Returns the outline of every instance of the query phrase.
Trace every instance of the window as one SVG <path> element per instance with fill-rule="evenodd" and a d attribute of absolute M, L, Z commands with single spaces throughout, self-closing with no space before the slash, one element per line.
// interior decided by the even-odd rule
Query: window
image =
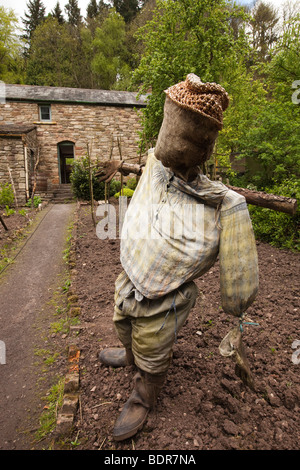
<path fill-rule="evenodd" d="M 49 105 L 40 105 L 39 108 L 39 115 L 40 121 L 51 121 L 51 106 Z"/>

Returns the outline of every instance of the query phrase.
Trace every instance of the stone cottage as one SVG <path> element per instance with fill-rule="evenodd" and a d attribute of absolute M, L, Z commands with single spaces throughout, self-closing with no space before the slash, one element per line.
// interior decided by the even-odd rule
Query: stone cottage
<path fill-rule="evenodd" d="M 88 144 L 93 159 L 103 160 L 111 158 L 120 159 L 120 150 L 118 142 L 121 146 L 122 159 L 133 161 L 138 158 L 138 133 L 140 129 L 139 115 L 141 108 L 146 107 L 146 96 L 137 99 L 137 94 L 131 92 L 19 85 L 11 85 L 5 84 L 4 95 L 0 101 L 0 183 L 10 182 L 10 175 L 13 179 L 19 203 L 25 203 L 30 196 L 34 180 L 37 184 L 35 193 L 51 199 L 61 189 L 70 184 L 70 170 L 72 161 L 86 154 Z"/>

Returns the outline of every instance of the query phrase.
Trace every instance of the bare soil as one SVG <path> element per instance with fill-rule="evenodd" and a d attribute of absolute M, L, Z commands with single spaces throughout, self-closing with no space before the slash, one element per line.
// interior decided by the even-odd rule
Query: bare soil
<path fill-rule="evenodd" d="M 218 346 L 226 333 L 237 324 L 237 320 L 223 313 L 220 302 L 218 261 L 206 275 L 196 281 L 200 292 L 197 302 L 179 335 L 174 348 L 174 356 L 165 385 L 160 395 L 155 409 L 151 411 L 143 429 L 133 438 L 118 443 L 113 440 L 112 433 L 114 422 L 131 392 L 134 367 L 115 369 L 102 366 L 97 358 L 100 350 L 108 346 L 121 346 L 117 338 L 112 321 L 114 301 L 114 282 L 121 269 L 119 258 L 119 239 L 98 240 L 89 207 L 82 204 L 79 208 L 75 246 L 76 263 L 72 270 L 72 290 L 78 294 L 81 312 L 77 343 L 81 351 L 80 366 L 80 407 L 76 416 L 73 440 L 79 450 L 233 450 L 298 450 L 300 439 L 300 366 L 295 358 L 300 347 L 292 348 L 293 343 L 300 340 L 299 269 L 299 253 L 278 249 L 264 243 L 257 242 L 260 273 L 260 290 L 256 300 L 248 311 L 249 316 L 258 326 L 249 325 L 244 327 L 243 339 L 255 382 L 255 392 L 247 388 L 235 374 L 234 360 L 220 356 Z"/>
<path fill-rule="evenodd" d="M 8 230 L 5 230 L 1 222 L 0 223 L 0 249 L 6 246 L 8 248 L 17 238 L 21 236 L 25 229 L 32 221 L 35 217 L 38 212 L 38 209 L 30 209 L 26 208 L 26 215 L 22 215 L 17 212 L 8 217 L 4 215 L 4 213 L 0 208 L 0 213 L 5 224 Z"/>

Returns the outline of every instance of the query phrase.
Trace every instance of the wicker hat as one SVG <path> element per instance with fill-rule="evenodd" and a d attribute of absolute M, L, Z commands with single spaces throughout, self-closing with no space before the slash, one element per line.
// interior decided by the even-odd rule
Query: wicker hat
<path fill-rule="evenodd" d="M 187 75 L 186 80 L 168 88 L 165 92 L 169 98 L 179 106 L 183 108 L 196 112 L 206 117 L 217 126 L 218 129 L 222 129 L 223 125 L 223 111 L 229 106 L 229 98 L 228 94 L 223 87 L 215 83 L 203 83 L 197 75 L 192 73 Z"/>

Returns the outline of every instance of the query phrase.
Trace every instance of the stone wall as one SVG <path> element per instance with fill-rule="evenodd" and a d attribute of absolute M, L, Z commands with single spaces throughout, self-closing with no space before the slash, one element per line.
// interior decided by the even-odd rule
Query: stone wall
<path fill-rule="evenodd" d="M 24 155 L 22 138 L 18 137 L 6 137 L 0 139 L 0 183 L 3 184 L 7 183 L 11 184 L 11 178 L 12 177 L 17 197 L 18 203 L 22 203 L 26 202 L 25 185 L 25 178 Z M 11 171 L 11 177 L 9 170 L 8 165 Z"/>
<path fill-rule="evenodd" d="M 35 152 L 37 146 L 36 139 L 36 130 L 34 129 L 25 133 L 17 133 L 16 129 L 13 133 L 0 134 L 0 184 L 4 184 L 7 183 L 12 184 L 19 204 L 22 204 L 26 203 L 30 195 L 30 191 L 32 184 L 32 173 L 33 165 L 31 151 Z"/>
<path fill-rule="evenodd" d="M 108 159 L 110 155 L 112 142 L 114 143 L 112 158 L 119 159 L 119 151 L 117 143 L 117 136 L 120 136 L 123 159 L 133 162 L 138 156 L 138 133 L 140 126 L 138 112 L 133 107 L 104 106 L 95 104 L 51 103 L 51 122 L 39 122 L 39 107 L 37 102 L 8 101 L 4 104 L 0 104 L 0 123 L 11 124 L 36 124 L 37 142 L 40 152 L 39 175 L 39 184 L 36 190 L 51 192 L 52 186 L 59 184 L 58 143 L 68 141 L 74 143 L 74 156 L 76 160 L 86 153 L 88 143 L 92 149 L 92 158 L 101 160 Z M 6 152 L 11 144 L 11 155 L 21 155 L 21 140 L 17 145 L 16 141 L 9 141 L 6 146 Z M 23 185 L 23 180 L 18 183 Z"/>

